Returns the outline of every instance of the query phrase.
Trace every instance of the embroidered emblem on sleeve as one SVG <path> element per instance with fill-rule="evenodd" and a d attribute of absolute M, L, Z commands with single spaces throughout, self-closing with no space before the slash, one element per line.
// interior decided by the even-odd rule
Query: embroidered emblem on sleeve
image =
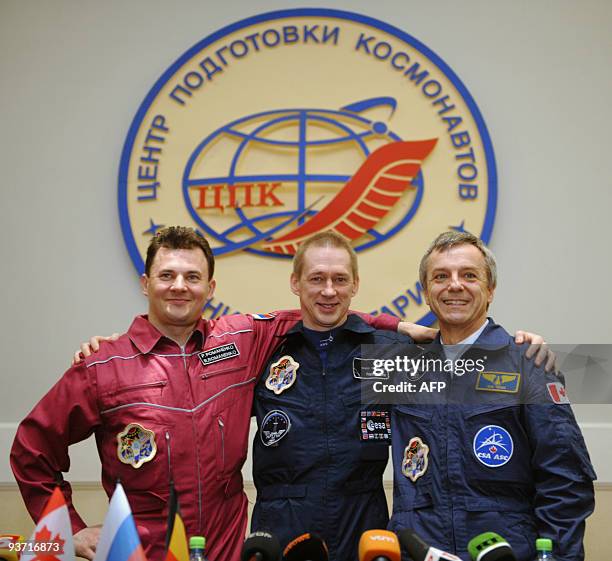
<path fill-rule="evenodd" d="M 566 389 L 562 383 L 558 382 L 548 383 L 547 388 L 549 396 L 554 403 L 559 404 L 570 404 L 570 402 Z"/>

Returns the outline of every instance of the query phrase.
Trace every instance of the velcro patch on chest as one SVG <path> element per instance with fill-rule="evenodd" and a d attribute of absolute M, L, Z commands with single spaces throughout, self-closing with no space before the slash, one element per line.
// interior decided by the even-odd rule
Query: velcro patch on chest
<path fill-rule="evenodd" d="M 486 391 L 504 393 L 517 393 L 519 389 L 521 378 L 520 373 L 506 372 L 480 372 L 478 376 L 475 389 L 481 391 Z"/>
<path fill-rule="evenodd" d="M 236 344 L 233 342 L 231 343 L 208 349 L 202 352 L 198 353 L 198 357 L 204 366 L 224 360 L 225 360 L 241 355 Z"/>
<path fill-rule="evenodd" d="M 360 413 L 360 441 L 390 441 L 391 437 L 391 423 L 389 411 L 379 410 L 362 410 Z"/>

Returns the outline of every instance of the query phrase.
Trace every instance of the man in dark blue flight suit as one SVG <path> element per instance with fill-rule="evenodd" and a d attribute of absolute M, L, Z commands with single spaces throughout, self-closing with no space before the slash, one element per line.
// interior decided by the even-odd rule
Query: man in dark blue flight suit
<path fill-rule="evenodd" d="M 385 528 L 388 522 L 388 510 L 382 480 L 383 472 L 387 463 L 391 431 L 389 409 L 385 406 L 365 406 L 361 404 L 360 377 L 361 345 L 411 343 L 409 338 L 393 332 L 376 330 L 368 325 L 357 315 L 348 315 L 349 305 L 358 288 L 357 262 L 354 252 L 342 237 L 328 232 L 314 237 L 301 245 L 295 260 L 292 289 L 300 298 L 303 320 L 288 332 L 283 343 L 269 362 L 255 391 L 254 411 L 259 427 L 253 446 L 253 473 L 258 495 L 252 518 L 251 530 L 268 530 L 277 536 L 283 546 L 302 533 L 313 532 L 321 536 L 328 545 L 331 561 L 356 561 L 358 540 L 363 530 Z"/>
<path fill-rule="evenodd" d="M 394 499 L 390 530 L 413 528 L 426 542 L 468 560 L 467 543 L 472 537 L 487 531 L 497 532 L 509 541 L 519 561 L 533 561 L 536 536 L 553 539 L 555 558 L 561 561 L 584 560 L 583 539 L 586 519 L 594 509 L 593 481 L 595 476 L 582 435 L 574 417 L 563 385 L 554 375 L 546 373 L 524 358 L 523 353 L 506 331 L 486 315 L 496 284 L 495 258 L 477 237 L 465 233 L 447 232 L 436 239 L 422 260 L 420 276 L 427 302 L 440 321 L 440 335 L 424 354 L 413 393 L 403 395 L 403 403 L 393 407 L 393 433 Z M 430 382 L 444 382 L 447 386 L 437 393 Z M 418 391 L 424 381 L 430 391 Z"/>

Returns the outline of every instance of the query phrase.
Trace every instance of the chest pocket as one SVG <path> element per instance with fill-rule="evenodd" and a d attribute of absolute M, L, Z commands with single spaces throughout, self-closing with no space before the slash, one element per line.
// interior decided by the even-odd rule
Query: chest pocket
<path fill-rule="evenodd" d="M 130 404 L 147 403 L 160 403 L 163 397 L 164 391 L 169 382 L 165 379 L 152 379 L 118 387 L 111 390 L 107 390 L 100 394 L 101 411 L 104 412 L 120 406 L 129 406 Z"/>
<path fill-rule="evenodd" d="M 251 374 L 246 364 L 215 364 L 207 366 L 199 374 L 200 381 L 196 398 L 198 404 L 210 402 L 214 415 L 230 406 L 236 401 L 245 401 L 245 393 L 252 397 L 253 387 L 255 383 L 255 376 Z"/>
<path fill-rule="evenodd" d="M 393 415 L 394 437 L 397 436 L 400 439 L 409 439 L 415 436 L 419 436 L 424 439 L 430 442 L 434 442 L 434 437 L 438 432 L 432 421 L 436 410 L 434 406 L 422 405 L 396 405 L 392 407 Z"/>
<path fill-rule="evenodd" d="M 504 403 L 467 408 L 463 413 L 466 447 L 469 451 L 465 455 L 465 472 L 468 482 L 476 487 L 493 486 L 498 483 L 506 483 L 524 487 L 532 480 L 531 461 L 532 450 L 522 421 L 521 406 Z"/>

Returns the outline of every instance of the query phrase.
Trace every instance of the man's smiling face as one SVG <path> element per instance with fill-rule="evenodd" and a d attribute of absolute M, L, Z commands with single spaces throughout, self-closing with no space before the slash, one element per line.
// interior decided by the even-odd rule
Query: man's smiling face
<path fill-rule="evenodd" d="M 433 251 L 427 261 L 427 285 L 425 289 L 425 297 L 428 304 L 439 320 L 444 341 L 449 343 L 458 342 L 477 330 L 486 321 L 488 305 L 493 301 L 494 289 L 489 287 L 487 272 L 484 256 L 478 248 L 470 244 L 461 244 L 442 251 Z"/>
<path fill-rule="evenodd" d="M 332 247 L 320 247 L 314 246 L 307 249 L 304 255 L 302 271 L 299 277 L 294 273 L 291 277 L 291 288 L 294 294 L 299 296 L 304 325 L 308 328 L 320 331 L 328 330 L 345 323 L 352 298 L 357 293 L 359 280 L 353 277 L 350 255 L 344 248 Z"/>

